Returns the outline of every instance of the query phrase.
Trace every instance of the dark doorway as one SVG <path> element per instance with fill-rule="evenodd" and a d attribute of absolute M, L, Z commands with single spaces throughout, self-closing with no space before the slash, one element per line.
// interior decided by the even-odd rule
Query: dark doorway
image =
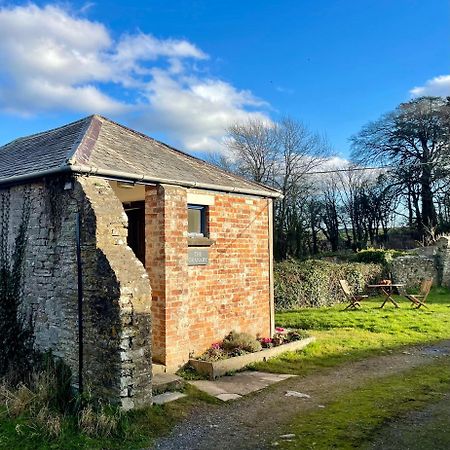
<path fill-rule="evenodd" d="M 135 254 L 138 259 L 145 265 L 145 201 L 135 201 L 137 202 L 124 203 L 124 208 L 128 218 L 128 244 Z"/>

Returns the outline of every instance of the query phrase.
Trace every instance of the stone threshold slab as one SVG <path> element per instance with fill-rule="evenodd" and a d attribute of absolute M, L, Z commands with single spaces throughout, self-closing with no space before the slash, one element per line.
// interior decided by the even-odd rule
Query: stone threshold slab
<path fill-rule="evenodd" d="M 201 374 L 206 375 L 211 380 L 213 380 L 228 373 L 239 370 L 250 364 L 263 361 L 278 356 L 283 353 L 291 351 L 297 351 L 304 348 L 316 339 L 313 337 L 308 338 L 292 342 L 268 349 L 264 349 L 258 352 L 252 353 L 223 360 L 211 362 L 192 359 L 188 362 L 195 370 Z"/>
<path fill-rule="evenodd" d="M 157 373 L 153 375 L 152 384 L 152 388 L 154 396 L 155 395 L 163 393 L 167 391 L 176 391 L 181 389 L 185 383 L 184 384 L 184 379 L 174 374 L 168 373 Z"/>
<path fill-rule="evenodd" d="M 230 376 L 225 376 L 215 381 L 203 380 L 189 381 L 189 383 L 202 391 L 223 401 L 237 400 L 243 396 L 263 389 L 271 385 L 295 376 L 288 374 L 276 374 L 254 371 L 246 371 Z"/>
<path fill-rule="evenodd" d="M 154 405 L 160 405 L 180 399 L 186 397 L 186 394 L 184 394 L 180 392 L 166 392 L 161 394 L 157 395 L 152 398 L 152 401 Z"/>

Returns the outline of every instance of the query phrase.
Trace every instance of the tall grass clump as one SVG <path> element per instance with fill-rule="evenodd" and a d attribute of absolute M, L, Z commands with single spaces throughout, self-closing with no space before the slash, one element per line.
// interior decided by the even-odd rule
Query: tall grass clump
<path fill-rule="evenodd" d="M 75 426 L 78 431 L 92 437 L 111 437 L 120 434 L 122 427 L 122 414 L 119 408 L 101 402 L 87 394 L 81 396 L 76 393 L 72 387 L 72 374 L 67 365 L 49 353 L 42 356 L 35 369 L 19 382 L 13 383 L 18 377 L 12 376 L 9 380 L 5 377 L 0 380 L 0 406 L 10 419 L 26 418 L 25 423 L 19 426 L 21 434 L 34 433 L 51 438 L 58 438 L 65 428 Z"/>

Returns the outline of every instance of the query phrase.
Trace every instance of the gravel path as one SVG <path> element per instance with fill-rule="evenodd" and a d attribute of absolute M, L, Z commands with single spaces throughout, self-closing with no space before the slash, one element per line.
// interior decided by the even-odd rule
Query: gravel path
<path fill-rule="evenodd" d="M 167 450 L 193 450 L 264 449 L 273 448 L 273 444 L 293 417 L 299 414 L 313 410 L 333 400 L 336 396 L 362 385 L 371 380 L 391 375 L 432 362 L 435 357 L 450 356 L 450 341 L 445 341 L 435 345 L 410 348 L 401 352 L 367 359 L 358 362 L 348 363 L 324 372 L 303 377 L 294 377 L 236 401 L 216 406 L 206 406 L 194 411 L 189 418 L 176 426 L 170 435 L 157 441 L 153 448 Z M 308 394 L 311 398 L 286 397 L 286 391 L 295 391 Z"/>

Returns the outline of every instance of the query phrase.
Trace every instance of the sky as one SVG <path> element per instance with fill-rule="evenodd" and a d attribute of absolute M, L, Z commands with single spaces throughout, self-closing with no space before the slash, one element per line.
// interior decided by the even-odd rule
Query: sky
<path fill-rule="evenodd" d="M 326 136 L 336 154 L 344 158 L 349 154 L 349 138 L 366 123 L 393 109 L 400 103 L 421 95 L 450 95 L 450 5 L 448 0 L 213 0 L 193 1 L 173 0 L 65 2 L 7 2 L 0 0 L 0 145 L 18 137 L 56 127 L 94 113 L 100 114 L 194 154 L 223 151 L 223 140 L 226 128 L 234 123 L 256 118 L 270 122 L 289 116 L 304 123 L 313 130 Z"/>

